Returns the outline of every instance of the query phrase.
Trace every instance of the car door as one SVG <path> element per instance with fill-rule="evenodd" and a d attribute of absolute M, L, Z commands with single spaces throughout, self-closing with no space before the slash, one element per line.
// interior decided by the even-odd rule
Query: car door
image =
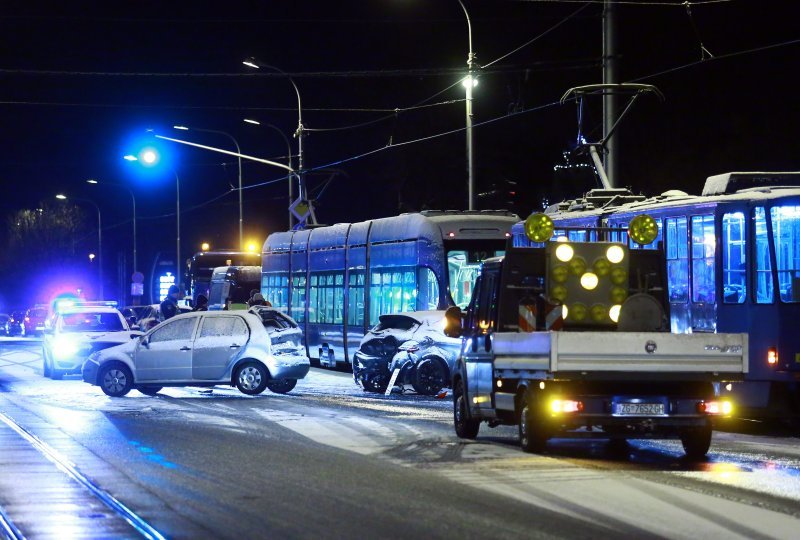
<path fill-rule="evenodd" d="M 190 380 L 192 376 L 192 344 L 195 330 L 199 317 L 189 317 L 169 321 L 163 324 L 147 335 L 137 347 L 135 361 L 137 373 L 136 379 L 142 381 L 181 381 Z"/>
<path fill-rule="evenodd" d="M 220 380 L 225 374 L 229 365 L 234 361 L 248 340 L 249 332 L 247 325 L 242 317 L 236 315 L 214 316 L 207 315 L 203 317 L 198 335 L 194 343 L 192 358 L 192 378 L 203 380 Z"/>

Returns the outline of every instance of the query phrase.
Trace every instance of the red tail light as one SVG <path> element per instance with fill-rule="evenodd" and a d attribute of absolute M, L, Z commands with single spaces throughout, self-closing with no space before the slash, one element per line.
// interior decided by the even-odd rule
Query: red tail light
<path fill-rule="evenodd" d="M 729 401 L 705 401 L 697 403 L 697 409 L 699 413 L 703 413 L 711 415 L 721 415 L 726 416 L 731 414 L 733 410 L 733 404 Z"/>
<path fill-rule="evenodd" d="M 778 352 L 776 347 L 770 347 L 767 352 L 767 363 L 770 365 L 776 365 L 778 362 L 779 357 L 778 356 Z"/>

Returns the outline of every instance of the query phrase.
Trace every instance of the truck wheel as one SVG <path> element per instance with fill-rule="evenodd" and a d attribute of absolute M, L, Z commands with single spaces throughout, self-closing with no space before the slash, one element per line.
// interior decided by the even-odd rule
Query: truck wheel
<path fill-rule="evenodd" d="M 454 425 L 456 433 L 459 438 L 470 439 L 475 439 L 478 434 L 480 426 L 480 422 L 469 417 L 467 401 L 464 390 L 464 385 L 463 381 L 459 381 L 454 390 Z"/>
<path fill-rule="evenodd" d="M 710 421 L 706 421 L 705 425 L 701 426 L 684 428 L 680 434 L 681 439 L 686 456 L 690 459 L 701 459 L 705 457 L 710 447 L 712 432 L 712 427 Z"/>
<path fill-rule="evenodd" d="M 521 447 L 525 452 L 534 453 L 540 453 L 544 451 L 546 445 L 547 437 L 539 415 L 537 412 L 535 401 L 526 393 L 523 397 L 520 405 L 519 424 L 519 436 Z"/>

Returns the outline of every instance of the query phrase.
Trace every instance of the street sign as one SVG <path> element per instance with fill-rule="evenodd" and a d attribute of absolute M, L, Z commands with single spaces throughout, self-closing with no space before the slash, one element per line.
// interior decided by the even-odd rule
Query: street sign
<path fill-rule="evenodd" d="M 142 272 L 136 271 L 131 275 L 131 278 L 132 282 L 137 283 L 143 283 L 144 279 L 144 275 Z"/>
<path fill-rule="evenodd" d="M 305 221 L 311 212 L 311 203 L 307 200 L 305 200 L 300 197 L 290 205 L 289 209 L 299 222 Z"/>
<path fill-rule="evenodd" d="M 131 285 L 131 296 L 143 296 L 143 283 L 139 282 L 132 282 Z"/>

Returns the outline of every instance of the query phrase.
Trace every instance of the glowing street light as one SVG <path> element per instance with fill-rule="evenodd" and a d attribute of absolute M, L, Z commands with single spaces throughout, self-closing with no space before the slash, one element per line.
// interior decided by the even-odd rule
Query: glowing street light
<path fill-rule="evenodd" d="M 173 168 L 169 167 L 175 178 L 176 182 L 176 273 L 178 285 L 180 282 L 181 269 L 180 229 L 180 180 L 178 174 Z M 140 152 L 139 158 L 138 156 L 131 154 L 126 155 L 122 158 L 128 161 L 139 161 L 148 166 L 152 166 L 159 162 L 159 155 L 157 151 L 151 148 L 147 148 Z"/>

